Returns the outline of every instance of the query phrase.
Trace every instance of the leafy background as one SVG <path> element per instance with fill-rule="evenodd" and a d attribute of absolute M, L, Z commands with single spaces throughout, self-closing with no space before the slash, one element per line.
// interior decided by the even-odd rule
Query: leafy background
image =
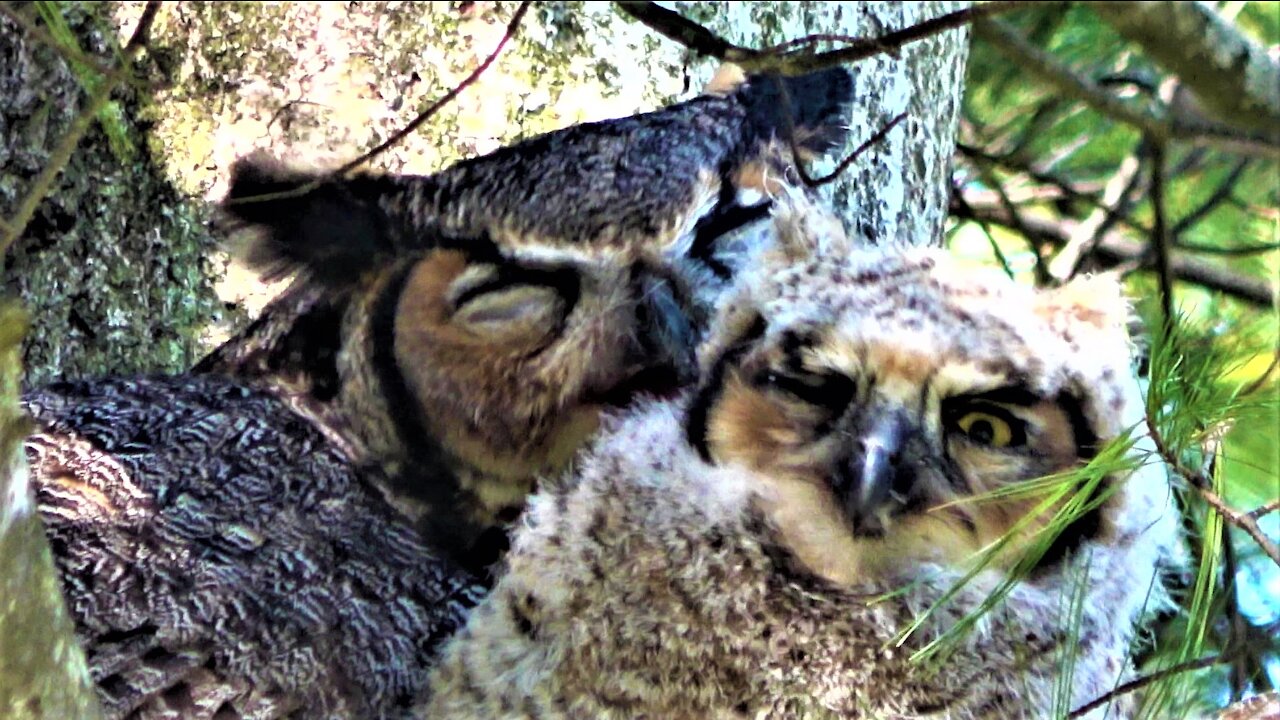
<path fill-rule="evenodd" d="M 1140 130 L 1070 98 L 1010 58 L 990 33 L 978 33 L 972 46 L 954 176 L 953 222 L 947 240 L 953 250 L 995 262 L 1026 283 L 1053 282 L 1045 274 L 1062 252 L 1041 233 L 1021 231 L 1018 222 L 978 222 L 972 217 L 1013 205 L 1023 225 L 1071 230 L 1093 215 L 1103 221 L 1101 235 L 1130 240 L 1150 251 L 1155 208 L 1148 175 L 1152 158 Z M 1192 418 L 1179 440 L 1186 466 L 1208 471 L 1230 507 L 1248 512 L 1280 499 L 1280 407 L 1275 370 L 1280 331 L 1275 305 L 1198 283 L 1176 281 L 1172 299 L 1180 320 L 1171 338 L 1180 354 L 1151 365 L 1170 413 Z M 1280 569 L 1248 535 L 1233 526 L 1223 537 L 1213 514 L 1190 489 L 1182 496 L 1194 553 L 1213 561 L 1203 580 L 1214 592 L 1196 595 L 1196 577 L 1184 578 L 1179 611 L 1163 616 L 1154 647 L 1143 650 L 1143 670 L 1149 672 L 1196 657 L 1224 657 L 1230 661 L 1180 675 L 1169 687 L 1148 693 L 1147 716 L 1196 716 L 1244 694 L 1274 689 L 1280 682 Z M 1273 155 L 1174 141 L 1165 148 L 1163 206 L 1172 251 L 1213 265 L 1228 276 L 1274 289 L 1280 266 L 1280 164 Z M 1085 5 L 1062 5 L 1046 11 L 1011 15 L 1001 22 L 1076 74 L 1135 104 L 1160 103 L 1160 92 L 1178 89 L 1178 81 Z M 1275 3 L 1228 3 L 1219 10 L 1229 23 L 1280 58 L 1280 6 Z M 1149 330 L 1161 326 L 1160 282 L 1149 255 L 1122 268 L 1150 347 L 1162 344 Z M 1280 538 L 1280 511 L 1260 516 L 1260 528 L 1273 539 Z M 1080 271 L 1116 269 L 1115 259 L 1085 257 Z M 1114 203 L 1102 202 L 1111 183 L 1123 191 Z M 1187 643 L 1204 626 L 1202 647 Z M 1211 459 L 1205 447 L 1225 435 Z M 1174 101 L 1195 102 L 1185 91 Z"/>

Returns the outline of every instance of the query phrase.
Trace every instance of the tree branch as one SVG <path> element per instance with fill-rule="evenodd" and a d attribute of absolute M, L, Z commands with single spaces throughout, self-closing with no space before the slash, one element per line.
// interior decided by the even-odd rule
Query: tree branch
<path fill-rule="evenodd" d="M 1038 285 L 1047 285 L 1052 281 L 1053 277 L 1045 260 L 1040 244 L 1032 234 L 1027 230 L 1017 206 L 1012 202 L 1003 185 L 996 176 L 989 163 L 979 160 L 976 164 L 981 178 L 996 194 L 1000 205 L 1012 223 L 1015 230 L 1024 237 L 1034 258 L 1035 278 Z M 987 233 L 998 259 L 1008 272 L 1008 264 L 991 237 L 986 223 L 982 226 Z"/>
<path fill-rule="evenodd" d="M 1226 655 L 1216 655 L 1181 663 L 1162 670 L 1147 674 L 1125 683 L 1072 711 L 1067 717 L 1070 720 L 1084 716 L 1119 697 L 1137 690 L 1147 685 L 1167 677 L 1184 672 L 1211 667 L 1231 660 Z"/>
<path fill-rule="evenodd" d="M 1259 545 L 1260 549 L 1280 568 L 1280 549 L 1259 527 L 1256 520 L 1250 513 L 1238 511 L 1230 507 L 1221 496 L 1216 493 L 1203 474 L 1187 467 L 1167 444 L 1150 407 L 1147 408 L 1146 415 L 1148 433 L 1156 447 L 1157 453 L 1170 468 L 1193 488 L 1206 503 L 1222 516 L 1225 521 L 1245 532 Z"/>
<path fill-rule="evenodd" d="M 1140 45 L 1145 53 L 1189 86 L 1203 108 L 1224 121 L 1267 133 L 1275 141 L 1280 127 L 1280 65 L 1268 55 L 1266 48 L 1250 39 L 1216 13 L 1208 3 L 1164 2 L 1094 2 L 1087 5 L 1127 39 Z"/>
<path fill-rule="evenodd" d="M 1171 258 L 1172 273 L 1176 279 L 1196 284 L 1225 293 L 1243 301 L 1263 307 L 1272 307 L 1275 301 L 1276 289 L 1265 280 L 1236 273 L 1221 265 L 1201 258 L 1174 252 Z M 1145 262 L 1147 253 L 1143 243 L 1124 237 L 1120 232 L 1111 232 L 1102 237 L 1096 249 L 1097 256 L 1112 263 Z M 1061 246 L 1068 242 L 1077 221 L 1069 220 L 1055 221 L 1024 215 L 1022 224 L 1039 240 Z M 957 203 L 953 202 L 950 210 L 953 216 L 963 219 L 983 220 L 1012 229 L 1016 229 L 1006 213 L 997 205 L 978 203 L 971 196 L 967 203 L 972 215 Z"/>
<path fill-rule="evenodd" d="M 1197 480 L 1193 485 L 1201 498 L 1223 517 L 1227 522 L 1243 531 L 1251 537 L 1268 557 L 1280 568 L 1280 549 L 1260 528 L 1251 513 L 1238 511 L 1228 505 L 1223 498 L 1204 485 L 1203 481 Z M 1191 482 L 1190 478 L 1196 475 L 1180 465 L 1173 468 Z"/>
<path fill-rule="evenodd" d="M 1166 142 L 1175 140 L 1221 146 L 1247 153 L 1262 153 L 1280 159 L 1280 134 L 1273 131 L 1248 131 L 1189 117 L 1168 108 L 1163 116 L 1158 116 L 1149 110 L 1133 106 L 1108 92 L 1092 81 L 1082 77 L 1044 51 L 1035 47 L 1006 25 L 996 20 L 986 19 L 974 23 L 975 33 L 1026 70 L 1040 77 L 1062 92 L 1115 119 L 1138 128 L 1143 134 Z"/>
<path fill-rule="evenodd" d="M 855 62 L 876 55 L 892 52 L 910 43 L 990 17 L 1044 3 L 1027 0 L 995 0 L 950 13 L 874 38 L 864 39 L 816 35 L 792 40 L 771 48 L 755 49 L 735 45 L 676 12 L 662 7 L 653 2 L 623 0 L 616 3 L 621 11 L 662 35 L 700 54 L 735 63 L 748 72 L 774 72 L 785 75 L 797 75 L 833 66 Z M 847 43 L 844 47 L 814 54 L 807 48 L 818 41 L 837 39 Z"/>
<path fill-rule="evenodd" d="M 979 148 L 957 142 L 957 148 L 964 156 L 988 162 L 1022 174 L 1042 185 L 1052 186 L 1043 190 L 1053 190 L 1054 196 L 1035 197 L 1036 200 L 1052 201 L 1061 197 L 1085 203 L 1096 209 L 1111 210 L 1097 191 L 1087 191 L 1051 173 L 1040 170 L 1023 161 L 1014 154 L 1002 154 L 998 155 L 986 152 Z M 1126 214 L 1120 219 L 1128 226 L 1145 234 L 1150 229 L 1138 223 Z M 1008 193 L 1012 200 L 1014 194 Z M 1105 194 L 1105 186 L 1101 189 Z"/>
<path fill-rule="evenodd" d="M 1137 232 L 1149 235 L 1152 231 L 1150 227 L 1136 220 L 1120 208 L 1109 208 L 1097 192 L 1083 190 L 1069 182 L 1050 173 L 1041 171 L 1021 161 L 1013 154 L 996 155 L 963 143 L 957 143 L 957 150 L 969 160 L 997 165 L 1025 176 L 1041 185 L 1020 189 L 1016 194 L 1005 189 L 1005 195 L 1012 200 L 1029 200 L 1035 202 L 1050 202 L 1063 198 L 1084 203 L 1096 209 L 1116 213 L 1118 220 Z M 1173 248 L 1188 252 L 1225 256 L 1250 255 L 1280 250 L 1280 243 L 1267 243 L 1229 247 L 1196 244 L 1177 240 L 1178 235 L 1203 218 L 1207 214 L 1232 198 L 1232 192 L 1243 172 L 1253 162 L 1251 157 L 1239 161 L 1211 196 L 1169 230 Z M 986 200 L 983 193 L 971 191 L 979 205 L 995 204 Z M 992 192 L 999 200 L 999 195 L 993 188 Z"/>
<path fill-rule="evenodd" d="M 744 68 L 751 59 L 760 55 L 760 51 L 735 45 L 675 11 L 663 7 L 654 2 L 643 2 L 622 1 L 615 3 L 622 12 L 660 34 L 684 46 L 698 54 L 712 57 L 720 60 L 743 64 Z"/>
<path fill-rule="evenodd" d="M 1122 214 L 1127 214 L 1130 205 L 1129 198 L 1136 188 L 1141 166 L 1140 154 L 1135 152 L 1126 154 L 1119 167 L 1105 186 L 1100 201 L 1087 218 L 1076 226 L 1067 242 L 1049 264 L 1051 275 L 1060 280 L 1069 279 L 1076 274 L 1083 260 L 1110 230 Z"/>
<path fill-rule="evenodd" d="M 1164 182 L 1165 148 L 1159 140 L 1149 139 L 1149 146 L 1151 157 L 1150 180 L 1150 196 L 1153 212 L 1153 225 L 1151 235 L 1151 245 L 1154 250 L 1156 270 L 1159 281 L 1161 306 L 1165 323 L 1171 327 L 1175 321 L 1174 308 L 1174 279 L 1171 265 L 1169 237 L 1167 233 Z"/>
<path fill-rule="evenodd" d="M 1280 243 L 1275 243 L 1233 247 L 1223 247 L 1209 246 L 1183 242 L 1177 242 L 1173 245 L 1176 249 L 1192 252 L 1224 256 L 1231 256 L 1250 255 L 1280 250 Z"/>
<path fill-rule="evenodd" d="M 1258 519 L 1280 508 L 1280 499 L 1277 499 L 1256 508 L 1247 514 L 1254 519 Z"/>
<path fill-rule="evenodd" d="M 1207 199 L 1175 224 L 1171 231 L 1171 236 L 1175 238 L 1205 217 L 1231 196 L 1241 176 L 1250 163 L 1251 158 L 1244 158 L 1239 161 L 1224 180 Z"/>

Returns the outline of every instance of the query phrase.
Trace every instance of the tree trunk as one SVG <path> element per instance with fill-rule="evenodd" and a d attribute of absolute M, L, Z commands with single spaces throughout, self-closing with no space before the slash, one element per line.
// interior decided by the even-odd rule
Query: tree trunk
<path fill-rule="evenodd" d="M 21 344 L 27 317 L 12 301 L 0 305 L 0 717 L 28 720 L 79 720 L 99 717 L 98 707 L 83 654 L 76 643 L 72 624 L 64 606 L 61 590 L 29 483 L 22 443 L 30 424 L 18 407 Z"/>
<path fill-rule="evenodd" d="M 250 4 L 186 3 L 165 9 L 153 33 L 157 75 L 173 82 L 156 97 L 153 143 L 174 182 L 185 192 L 213 199 L 222 196 L 230 163 L 253 150 L 264 149 L 290 160 L 328 167 L 355 157 L 386 139 L 473 70 L 500 41 L 516 3 L 469 3 Z M 523 137 L 573 124 L 645 111 L 696 94 L 714 72 L 717 62 L 699 58 L 620 13 L 611 3 L 537 2 L 502 57 L 473 85 L 413 134 L 371 161 L 371 166 L 394 172 L 429 173 Z M 968 31 L 959 29 L 905 47 L 896 59 L 888 54 L 857 63 L 852 150 L 903 111 L 908 119 L 849 168 L 829 192 L 856 232 L 876 242 L 939 243 L 946 211 L 950 162 L 968 46 Z M 677 4 L 680 11 L 736 43 L 761 47 L 815 32 L 872 37 L 960 8 L 966 3 L 695 2 Z M 263 287 L 233 267 L 218 291 L 255 314 L 278 287 Z"/>
<path fill-rule="evenodd" d="M 24 352 L 31 383 L 55 377 L 184 369 L 245 319 L 241 312 L 224 313 L 213 292 L 227 267 L 203 228 L 207 206 L 195 199 L 220 197 L 231 161 L 262 146 L 286 158 L 327 166 L 351 158 L 384 140 L 473 69 L 498 43 L 515 3 L 183 3 L 163 7 L 139 67 L 140 87 L 155 88 L 154 99 L 123 91 L 115 144 L 96 122 L 5 261 L 7 289 L 23 298 L 35 321 Z M 692 95 L 709 79 L 716 66 L 620 14 L 610 3 L 536 3 L 506 54 L 479 81 L 416 133 L 372 162 L 373 166 L 396 172 L 429 172 L 521 137 L 579 122 L 638 112 Z M 952 31 L 856 64 L 855 113 L 851 121 L 855 147 L 903 111 L 908 119 L 848 169 L 828 192 L 856 233 L 874 242 L 937 243 L 945 216 L 948 172 L 967 47 L 967 31 Z M 74 69 L 47 43 L 0 16 L 0 218 L 10 218 L 84 101 L 83 68 Z M 964 3 L 679 3 L 679 10 L 736 43 L 761 47 L 815 32 L 871 37 L 956 9 Z M 83 51 L 109 65 L 117 37 L 131 31 L 142 4 L 63 4 L 62 10 Z M 218 295 L 255 313 L 274 291 L 234 268 L 218 286 Z M 41 25 L 32 5 L 13 4 L 32 24 Z"/>
<path fill-rule="evenodd" d="M 40 383 L 61 375 L 78 377 L 112 373 L 182 370 L 201 354 L 200 335 L 220 312 L 205 258 L 211 242 L 201 220 L 149 159 L 146 136 L 137 120 L 134 93 L 117 91 L 118 106 L 100 115 L 51 186 L 21 236 L 4 257 L 4 283 L 8 294 L 21 297 L 33 320 L 23 356 L 29 382 Z M 54 48 L 7 17 L 0 14 L 0 223 L 12 223 L 16 212 L 36 189 L 36 176 L 55 162 L 56 148 L 86 101 L 85 85 L 102 81 L 99 74 L 83 66 L 73 69 Z M 106 3 L 48 3 L 60 9 L 72 36 L 84 53 L 109 67 L 118 44 Z M 8 3 L 10 11 L 41 27 L 34 3 Z"/>

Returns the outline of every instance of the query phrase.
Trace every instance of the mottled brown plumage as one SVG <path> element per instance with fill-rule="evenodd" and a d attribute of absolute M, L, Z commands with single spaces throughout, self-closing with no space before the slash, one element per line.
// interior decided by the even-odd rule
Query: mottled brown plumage
<path fill-rule="evenodd" d="M 38 425 L 26 446 L 39 507 L 66 589 L 66 598 L 108 718 L 396 718 L 421 686 L 438 642 L 454 628 L 483 589 L 426 545 L 413 530 L 311 425 L 268 394 L 213 377 L 155 377 L 55 384 L 28 394 L 23 403 Z"/>
<path fill-rule="evenodd" d="M 854 248 L 834 217 L 797 198 L 778 211 L 776 247 L 750 268 L 728 299 L 702 350 L 703 378 L 698 392 L 614 417 L 569 475 L 535 493 L 506 558 L 507 571 L 446 648 L 418 716 L 465 720 L 523 718 L 1049 718 L 1110 690 L 1129 670 L 1128 655 L 1144 603 L 1161 604 L 1160 565 L 1173 553 L 1178 531 L 1164 468 L 1148 464 L 1106 478 L 1097 511 L 1083 516 L 937 666 L 914 664 L 908 658 L 991 597 L 1044 518 L 1024 496 L 976 497 L 1083 464 L 1100 446 L 1142 421 L 1142 401 L 1130 372 L 1124 305 L 1114 284 L 1099 280 L 1041 293 L 955 262 L 938 251 Z M 898 646 L 896 635 L 958 582 L 993 537 L 1012 531 L 1008 548 Z M 1141 438 L 1134 453 L 1151 450 Z"/>
<path fill-rule="evenodd" d="M 787 172 L 776 88 L 769 79 L 747 80 L 719 88 L 719 94 L 644 116 L 560 131 L 425 178 L 363 176 L 324 183 L 305 195 L 227 206 L 229 216 L 251 230 L 246 258 L 267 273 L 297 273 L 298 279 L 252 326 L 201 363 L 190 377 L 98 380 L 56 385 L 28 394 L 27 406 L 43 428 L 27 445 L 40 502 L 81 638 L 110 717 L 400 718 L 421 689 L 438 639 L 451 630 L 505 541 L 504 527 L 520 510 L 536 476 L 561 468 L 595 429 L 601 409 L 627 403 L 636 393 L 669 389 L 689 378 L 699 315 L 716 291 L 713 240 L 762 212 L 739 204 L 739 183 Z M 847 73 L 836 71 L 788 81 L 801 149 L 818 153 L 842 138 L 850 87 Z M 229 200 L 289 189 L 314 176 L 253 157 L 237 166 Z"/>
<path fill-rule="evenodd" d="M 641 391 L 666 391 L 693 378 L 692 346 L 721 284 L 715 239 L 764 215 L 769 185 L 788 175 L 794 159 L 788 137 L 805 156 L 826 152 L 843 140 L 851 83 L 846 70 L 830 70 L 796 78 L 726 76 L 707 95 L 648 114 L 577 126 L 540 136 L 426 177 L 360 175 L 324 182 L 297 197 L 288 192 L 322 176 L 283 168 L 264 158 L 249 158 L 236 167 L 226 208 L 231 219 L 254 230 L 242 255 L 268 275 L 298 273 L 299 281 L 252 326 L 196 368 L 275 386 L 360 459 L 385 471 L 387 496 L 436 543 L 476 569 L 492 561 L 503 544 L 501 526 L 517 514 L 537 475 L 557 472 L 595 428 L 600 411 Z"/>

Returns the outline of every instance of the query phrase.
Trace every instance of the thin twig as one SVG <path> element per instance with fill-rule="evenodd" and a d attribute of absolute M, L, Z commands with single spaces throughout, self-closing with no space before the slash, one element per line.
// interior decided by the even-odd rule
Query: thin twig
<path fill-rule="evenodd" d="M 1040 170 L 1019 161 L 1014 153 L 996 155 L 970 145 L 957 143 L 957 150 L 967 157 L 989 162 L 1024 174 L 1036 182 L 1052 186 L 1068 199 L 1082 202 L 1102 211 L 1115 213 L 1120 221 L 1132 229 L 1143 234 L 1150 234 L 1150 228 L 1134 219 L 1128 212 L 1120 212 L 1128 208 L 1108 207 L 1100 193 L 1081 190 L 1069 182 L 1051 173 Z"/>
<path fill-rule="evenodd" d="M 1266 369 L 1255 379 L 1246 386 L 1240 389 L 1238 396 L 1243 397 L 1251 395 L 1259 390 L 1267 382 L 1271 375 L 1280 365 L 1280 350 L 1273 353 L 1272 358 Z"/>
<path fill-rule="evenodd" d="M 1224 655 L 1215 655 L 1181 663 L 1170 667 L 1141 676 L 1118 686 L 1114 689 L 1075 709 L 1066 717 L 1070 720 L 1084 716 L 1119 697 L 1137 690 L 1147 685 L 1162 679 L 1176 674 L 1209 667 L 1229 661 L 1231 659 Z"/>
<path fill-rule="evenodd" d="M 1187 468 L 1165 442 L 1163 435 L 1159 430 L 1152 409 L 1148 408 L 1147 414 L 1148 433 L 1154 444 L 1159 455 L 1170 468 L 1193 488 L 1205 502 L 1223 517 L 1227 522 L 1245 532 L 1259 545 L 1260 549 L 1280 568 L 1280 548 L 1261 530 L 1256 521 L 1249 513 L 1233 509 L 1215 492 L 1202 474 Z"/>
<path fill-rule="evenodd" d="M 326 183 L 355 169 L 386 150 L 413 132 L 476 81 L 496 60 L 508 42 L 517 35 L 521 21 L 531 5 L 531 0 L 523 0 L 516 10 L 508 24 L 503 36 L 493 50 L 480 65 L 459 83 L 433 103 L 404 127 L 374 148 L 334 170 L 292 189 L 226 200 L 224 204 L 233 205 L 281 200 L 304 196 Z"/>
<path fill-rule="evenodd" d="M 861 39 L 850 38 L 848 46 L 819 53 L 794 50 L 782 54 L 735 45 L 676 12 L 662 7 L 653 2 L 636 2 L 625 0 L 616 3 L 622 11 L 662 35 L 700 54 L 735 63 L 748 72 L 774 72 L 785 75 L 797 75 L 838 65 L 851 63 L 876 55 L 895 51 L 907 44 L 986 18 L 1044 3 L 1027 0 L 996 0 L 943 15 L 875 38 Z M 783 44 L 790 46 L 807 46 L 831 36 L 826 35 L 812 41 L 807 38 L 800 38 Z"/>
<path fill-rule="evenodd" d="M 1007 214 L 1015 230 L 1024 238 L 1034 257 L 1035 277 L 1036 284 L 1043 287 L 1051 285 L 1054 279 L 1043 256 L 1041 246 L 1033 234 L 1028 231 L 1021 213 L 1011 200 L 1003 185 L 988 164 L 977 162 L 978 170 L 984 182 L 988 184 L 996 194 L 1001 206 Z"/>
<path fill-rule="evenodd" d="M 1227 622 L 1227 628 L 1224 647 L 1235 647 L 1242 643 L 1248 632 L 1248 624 L 1241 615 L 1239 609 L 1238 584 L 1236 578 L 1238 568 L 1235 547 L 1228 525 L 1224 523 L 1220 528 L 1220 536 L 1219 541 L 1222 549 L 1223 565 L 1221 580 L 1227 595 L 1225 602 L 1224 612 Z M 1249 652 L 1245 651 L 1235 653 L 1231 660 L 1229 678 L 1232 692 L 1231 701 L 1237 700 L 1243 693 L 1246 679 L 1250 674 Z M 1216 463 L 1216 453 L 1211 462 Z"/>
<path fill-rule="evenodd" d="M 877 55 L 895 51 L 912 42 L 924 39 L 948 30 L 964 26 L 984 18 L 988 18 L 1035 5 L 1043 7 L 1046 3 L 1011 0 L 996 0 L 949 13 L 876 38 L 861 40 L 839 49 L 813 54 L 789 54 L 777 59 L 785 64 L 775 69 L 786 74 L 799 74 L 837 65 L 851 63 Z M 774 69 L 766 65 L 760 69 Z"/>
<path fill-rule="evenodd" d="M 413 132 L 478 79 L 497 59 L 509 41 L 515 37 L 518 32 L 521 21 L 531 5 L 531 0 L 523 0 L 516 10 L 508 24 L 503 36 L 487 58 L 460 83 L 421 113 L 410 123 L 374 148 L 355 159 L 345 164 L 335 171 L 334 175 L 343 175 L 385 151 Z"/>
<path fill-rule="evenodd" d="M 1224 180 L 1204 202 L 1176 223 L 1171 229 L 1170 234 L 1175 240 L 1179 235 L 1202 219 L 1232 195 L 1240 177 L 1251 162 L 1251 158 L 1244 158 L 1239 161 Z"/>
<path fill-rule="evenodd" d="M 816 187 L 829 183 L 839 176 L 854 161 L 870 148 L 882 141 L 892 129 L 907 117 L 907 113 L 903 112 L 893 118 L 870 138 L 864 142 L 847 157 L 842 160 L 830 174 L 816 178 L 810 177 L 798 160 L 798 149 L 795 144 L 795 133 L 791 131 L 792 153 L 797 159 L 796 167 L 803 182 L 810 187 Z"/>
<path fill-rule="evenodd" d="M 12 245 L 25 229 L 43 200 L 51 190 L 54 182 L 70 160 L 80 141 L 109 101 L 112 92 L 119 82 L 131 73 L 131 59 L 144 45 L 161 4 L 158 0 L 148 0 L 133 34 L 123 49 L 118 66 L 105 76 L 100 86 L 90 98 L 88 103 L 74 119 L 59 144 L 51 151 L 42 171 L 37 175 L 13 216 L 5 224 L 3 235 L 0 239 L 0 257 L 4 256 Z"/>
<path fill-rule="evenodd" d="M 1004 150 L 1000 154 L 1011 157 L 1033 156 L 1045 167 L 1051 168 L 1063 159 L 1071 156 L 1091 140 L 1091 134 L 1086 131 L 1078 133 L 1075 139 L 1064 141 L 1057 147 L 1047 149 L 1043 154 L 1029 151 L 1033 144 L 1042 140 L 1063 117 L 1075 111 L 1075 104 L 1063 98 L 1050 97 L 1038 105 L 1031 118 L 1023 124 L 1022 117 L 1026 112 L 1015 112 L 1011 114 L 1010 125 L 1021 124 L 1021 129 L 1011 147 Z"/>
<path fill-rule="evenodd" d="M 1178 254 L 1172 258 L 1173 271 L 1177 279 L 1213 289 L 1253 305 L 1265 308 L 1273 308 L 1276 301 L 1276 287 L 1266 278 L 1254 277 L 1200 257 Z M 1114 264 L 1135 262 L 1145 268 L 1149 261 L 1146 245 L 1114 231 L 1103 237 L 1096 250 L 1096 255 L 1106 262 Z M 1029 232 L 1042 241 L 1060 246 L 1068 242 L 1078 222 L 1070 219 L 1053 220 L 1035 216 L 1028 216 L 1023 218 Z M 951 214 L 961 219 L 984 220 L 1012 228 L 1012 223 L 1003 209 L 990 203 L 983 203 L 967 198 L 972 210 L 971 214 L 954 202 L 950 209 Z"/>
<path fill-rule="evenodd" d="M 1160 298 L 1164 321 L 1170 328 L 1175 321 L 1174 312 L 1174 280 L 1171 265 L 1168 235 L 1166 231 L 1166 217 L 1164 183 L 1164 172 L 1165 156 L 1163 143 L 1154 138 L 1149 138 L 1149 149 L 1151 157 L 1150 172 L 1150 189 L 1149 194 L 1153 212 L 1153 225 L 1151 238 L 1160 290 Z"/>
<path fill-rule="evenodd" d="M 1236 256 L 1256 254 L 1280 250 L 1280 243 L 1265 244 L 1235 247 L 1223 247 L 1209 246 L 1193 243 L 1177 242 L 1172 244 L 1176 249 L 1199 253 L 1223 256 Z"/>
<path fill-rule="evenodd" d="M 1261 518 L 1273 511 L 1280 509 L 1280 499 L 1277 499 L 1258 507 L 1247 513 L 1248 516 L 1256 520 Z"/>
<path fill-rule="evenodd" d="M 1223 648 L 1238 648 L 1238 652 L 1232 653 L 1229 679 L 1232 690 L 1231 701 L 1237 700 L 1243 693 L 1246 679 L 1251 676 L 1257 665 L 1248 649 L 1249 623 L 1240 613 L 1237 577 L 1238 568 L 1236 551 L 1229 524 L 1223 523 L 1218 527 L 1219 533 L 1218 541 L 1222 556 L 1222 573 L 1214 580 L 1215 584 L 1220 581 L 1226 594 L 1224 612 L 1227 622 L 1226 635 L 1222 642 Z M 1206 459 L 1204 470 L 1200 475 L 1204 481 L 1204 487 L 1212 487 L 1210 479 L 1218 476 L 1221 445 L 1221 439 L 1225 432 L 1213 432 L 1203 444 L 1203 449 Z"/>
<path fill-rule="evenodd" d="M 976 220 L 979 226 L 983 230 L 993 254 L 1007 276 L 1011 279 L 1015 279 L 1015 274 L 1007 258 L 1002 251 L 991 230 L 990 223 L 984 220 Z M 972 215 L 973 211 L 968 204 L 961 188 L 953 184 L 951 198 L 953 202 L 958 204 Z M 1033 242 L 1029 237 L 1028 244 Z"/>
<path fill-rule="evenodd" d="M 1181 115 L 1175 109 L 1166 107 L 1159 115 L 1148 109 L 1133 106 L 1061 63 L 1049 53 L 1034 46 L 1019 34 L 997 20 L 985 19 L 974 23 L 975 33 L 1029 72 L 1040 77 L 1061 91 L 1102 113 L 1139 129 L 1146 135 L 1164 141 L 1177 140 L 1223 146 L 1243 152 L 1260 152 L 1272 157 L 1280 157 L 1280 144 L 1270 134 L 1256 133 Z"/>

